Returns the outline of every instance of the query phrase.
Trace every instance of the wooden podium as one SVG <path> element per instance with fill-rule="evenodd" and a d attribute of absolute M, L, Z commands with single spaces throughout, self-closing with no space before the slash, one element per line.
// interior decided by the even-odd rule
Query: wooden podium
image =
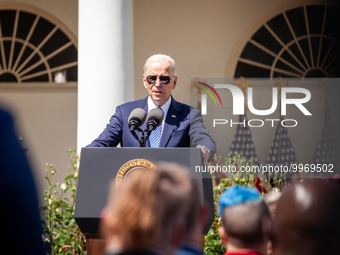
<path fill-rule="evenodd" d="M 149 161 L 154 164 L 161 161 L 174 162 L 187 166 L 190 170 L 190 177 L 197 179 L 201 187 L 199 196 L 209 205 L 209 214 L 207 223 L 202 234 L 206 234 L 214 220 L 214 207 L 212 181 L 210 174 L 196 171 L 196 166 L 203 166 L 201 150 L 197 148 L 116 148 L 106 147 L 104 148 L 82 148 L 76 197 L 74 217 L 80 229 L 86 235 L 87 255 L 102 255 L 105 247 L 105 241 L 100 231 L 100 215 L 107 202 L 107 196 L 110 182 L 118 176 L 121 178 L 122 171 L 124 172 L 126 168 L 121 169 L 127 162 L 132 161 L 131 164 L 135 164 L 144 160 Z"/>

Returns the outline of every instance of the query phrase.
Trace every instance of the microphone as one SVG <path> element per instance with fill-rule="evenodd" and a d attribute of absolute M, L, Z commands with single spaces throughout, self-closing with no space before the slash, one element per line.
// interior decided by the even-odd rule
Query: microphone
<path fill-rule="evenodd" d="M 143 109 L 139 108 L 135 108 L 130 114 L 128 119 L 129 127 L 130 131 L 133 131 L 141 126 L 145 121 L 146 117 L 146 113 Z"/>
<path fill-rule="evenodd" d="M 147 117 L 147 124 L 148 132 L 150 132 L 157 128 L 162 122 L 164 117 L 164 113 L 161 109 L 157 108 L 151 109 Z"/>

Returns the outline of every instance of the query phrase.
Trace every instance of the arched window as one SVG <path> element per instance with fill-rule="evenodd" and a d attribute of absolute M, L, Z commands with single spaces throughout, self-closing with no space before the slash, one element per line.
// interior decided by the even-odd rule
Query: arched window
<path fill-rule="evenodd" d="M 70 37 L 61 26 L 41 15 L 33 12 L 21 9 L 0 9 L 0 82 L 54 82 L 77 81 L 77 46 L 74 38 Z"/>
<path fill-rule="evenodd" d="M 335 6 L 313 5 L 308 5 L 291 9 L 283 12 L 264 23 L 250 38 L 243 49 L 241 54 L 238 59 L 234 77 L 278 77 L 278 76 L 295 78 L 308 77 L 340 77 L 339 54 L 340 50 L 339 35 L 339 11 Z"/>

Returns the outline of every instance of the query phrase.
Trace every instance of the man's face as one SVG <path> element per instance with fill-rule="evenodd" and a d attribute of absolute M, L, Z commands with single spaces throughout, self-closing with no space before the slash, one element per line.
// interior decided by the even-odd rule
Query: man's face
<path fill-rule="evenodd" d="M 177 77 L 173 77 L 173 73 L 172 69 L 171 64 L 168 60 L 160 60 L 158 61 L 152 61 L 148 63 L 146 71 L 144 75 L 143 74 L 143 79 L 144 85 L 147 90 L 149 95 L 153 101 L 157 106 L 162 106 L 170 98 L 171 92 L 176 86 L 177 81 Z M 152 84 L 146 80 L 148 76 L 154 79 L 156 75 L 156 80 L 152 81 Z M 168 84 L 164 84 L 166 80 L 166 75 L 171 79 Z M 162 81 L 160 81 L 163 80 L 163 84 Z"/>

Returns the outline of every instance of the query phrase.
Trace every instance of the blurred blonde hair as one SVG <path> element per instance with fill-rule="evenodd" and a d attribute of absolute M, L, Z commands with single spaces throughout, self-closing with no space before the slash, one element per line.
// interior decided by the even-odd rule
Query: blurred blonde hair
<path fill-rule="evenodd" d="M 158 165 L 158 169 L 141 169 L 131 173 L 121 184 L 117 185 L 112 181 L 108 202 L 108 209 L 110 212 L 110 217 L 107 222 L 105 230 L 108 236 L 117 236 L 122 240 L 124 249 L 131 249 L 142 246 L 151 246 L 155 247 L 163 245 L 164 242 L 169 241 L 175 225 L 183 220 L 188 209 L 189 194 L 191 189 L 189 171 L 182 166 L 177 164 L 162 163 Z"/>

